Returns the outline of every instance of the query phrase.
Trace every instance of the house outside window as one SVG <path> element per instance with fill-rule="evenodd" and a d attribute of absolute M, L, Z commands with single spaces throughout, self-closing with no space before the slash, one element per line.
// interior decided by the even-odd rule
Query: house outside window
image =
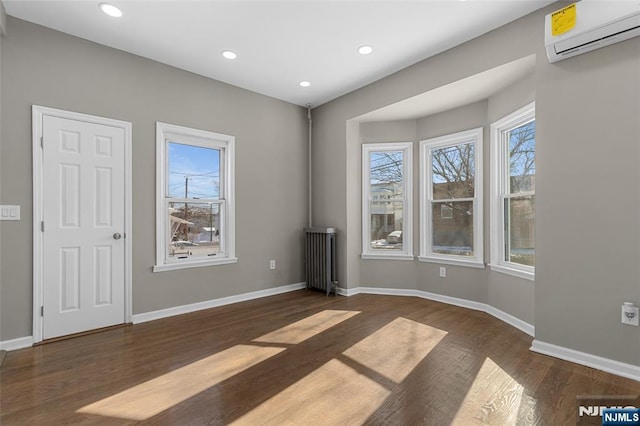
<path fill-rule="evenodd" d="M 535 158 L 536 140 L 535 103 L 531 103 L 491 125 L 492 146 L 491 177 L 491 226 L 494 231 L 491 243 L 491 269 L 497 271 L 532 280 L 535 276 L 535 195 L 536 177 Z"/>
<path fill-rule="evenodd" d="M 221 134 L 158 122 L 156 126 L 157 140 L 157 161 L 156 264 L 153 271 L 159 271 L 220 264 L 235 263 L 234 176 L 234 137 Z"/>
<path fill-rule="evenodd" d="M 419 261 L 478 267 L 484 267 L 483 258 L 482 221 L 482 148 L 483 132 L 481 127 L 420 142 L 420 200 L 421 237 Z"/>
<path fill-rule="evenodd" d="M 373 258 L 379 258 L 413 260 L 412 237 L 412 150 L 413 144 L 409 142 L 363 144 L 362 159 L 362 198 L 362 221 L 363 227 L 362 258 L 366 259 Z"/>

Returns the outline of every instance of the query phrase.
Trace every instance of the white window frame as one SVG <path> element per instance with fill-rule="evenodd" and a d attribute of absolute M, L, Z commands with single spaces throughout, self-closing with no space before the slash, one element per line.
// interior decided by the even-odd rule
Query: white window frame
<path fill-rule="evenodd" d="M 420 141 L 420 251 L 418 261 L 480 268 L 484 268 L 483 245 L 483 128 L 482 127 Z M 473 201 L 474 256 L 450 255 L 433 252 L 432 241 L 433 230 L 432 225 L 432 214 L 431 204 L 433 200 L 432 150 L 458 145 L 472 142 L 475 146 L 474 152 L 475 156 L 474 197 L 452 200 L 456 201 Z"/>
<path fill-rule="evenodd" d="M 414 260 L 413 249 L 412 208 L 413 188 L 412 184 L 413 180 L 412 170 L 413 166 L 413 142 L 394 142 L 390 143 L 368 143 L 362 145 L 362 259 L 410 260 Z M 387 251 L 381 252 L 370 249 L 370 229 L 371 225 L 370 202 L 372 200 L 370 180 L 370 153 L 385 151 L 403 151 L 403 157 L 403 228 L 402 232 L 403 240 L 403 251 Z"/>
<path fill-rule="evenodd" d="M 235 137 L 227 135 L 159 122 L 156 122 L 156 264 L 153 268 L 153 272 L 159 272 L 179 269 L 236 263 L 235 246 Z M 221 150 L 220 163 L 220 172 L 223 180 L 221 189 L 220 208 L 220 233 L 221 237 L 220 246 L 221 253 L 214 258 L 201 258 L 169 259 L 167 255 L 168 217 L 167 203 L 171 200 L 166 196 L 168 163 L 167 148 L 169 142 L 177 142 L 189 145 Z M 199 200 L 188 200 L 193 203 Z"/>
<path fill-rule="evenodd" d="M 505 137 L 506 133 L 516 128 L 535 120 L 535 102 L 533 102 L 502 118 L 491 125 L 491 191 L 490 224 L 492 237 L 490 242 L 491 254 L 490 268 L 495 271 L 530 280 L 535 280 L 535 267 L 505 261 L 505 234 L 504 211 L 504 200 L 508 186 L 508 157 L 509 153 L 508 142 Z M 518 194 L 519 196 L 535 195 L 535 191 Z"/>

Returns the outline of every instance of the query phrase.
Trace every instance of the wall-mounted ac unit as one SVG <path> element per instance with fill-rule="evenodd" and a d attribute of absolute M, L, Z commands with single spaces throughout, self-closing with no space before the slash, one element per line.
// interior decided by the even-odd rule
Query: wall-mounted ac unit
<path fill-rule="evenodd" d="M 546 16 L 545 23 L 545 40 L 548 59 L 552 63 L 635 37 L 640 35 L 640 0 L 582 0 Z"/>

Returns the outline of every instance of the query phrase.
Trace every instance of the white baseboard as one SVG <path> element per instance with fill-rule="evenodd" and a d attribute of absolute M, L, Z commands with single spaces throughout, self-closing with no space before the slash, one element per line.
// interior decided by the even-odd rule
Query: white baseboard
<path fill-rule="evenodd" d="M 415 289 L 398 289 L 367 287 L 357 287 L 359 288 L 350 289 L 354 295 L 359 293 L 400 296 L 412 296 L 475 310 L 485 312 L 518 329 L 533 337 L 535 334 L 535 330 L 534 326 L 494 307 L 487 304 L 449 296 L 437 294 Z"/>
<path fill-rule="evenodd" d="M 6 341 L 0 341 L 0 350 L 12 351 L 25 348 L 32 347 L 33 343 L 33 336 L 27 336 L 25 337 L 19 338 Z"/>
<path fill-rule="evenodd" d="M 533 337 L 535 337 L 535 327 L 532 325 L 518 318 L 496 308 L 490 305 L 486 305 L 488 310 L 484 311 L 493 316 Z"/>
<path fill-rule="evenodd" d="M 337 295 L 346 296 L 352 296 L 360 293 L 360 287 L 352 288 L 345 288 L 337 287 Z"/>
<path fill-rule="evenodd" d="M 364 287 L 348 289 L 345 295 L 364 294 L 371 294 L 401 296 L 413 296 L 471 309 L 485 312 L 535 338 L 535 330 L 534 326 L 488 304 L 437 294 L 419 290 Z M 530 350 L 536 352 L 582 365 L 634 380 L 640 381 L 640 366 L 629 364 L 547 343 L 534 339 Z"/>
<path fill-rule="evenodd" d="M 139 314 L 134 314 L 132 317 L 133 324 L 141 323 L 197 311 L 226 305 L 275 295 L 297 290 L 305 288 L 305 283 L 296 283 L 294 284 L 286 285 L 252 292 L 199 302 L 187 305 L 178 306 Z"/>
<path fill-rule="evenodd" d="M 590 367 L 640 382 L 640 366 L 624 363 L 606 358 L 547 343 L 538 340 L 534 340 L 530 349 L 531 351 L 539 353 Z"/>

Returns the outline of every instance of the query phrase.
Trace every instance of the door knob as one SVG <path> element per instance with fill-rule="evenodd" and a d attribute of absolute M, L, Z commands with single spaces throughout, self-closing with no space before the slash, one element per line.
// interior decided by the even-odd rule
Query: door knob
<path fill-rule="evenodd" d="M 117 240 L 121 239 L 121 237 L 122 237 L 120 233 L 114 233 L 113 236 L 114 239 Z"/>

